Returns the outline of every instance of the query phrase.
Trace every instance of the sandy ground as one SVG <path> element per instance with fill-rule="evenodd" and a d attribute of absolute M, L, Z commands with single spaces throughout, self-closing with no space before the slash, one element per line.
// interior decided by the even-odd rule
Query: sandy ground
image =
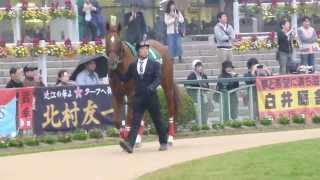
<path fill-rule="evenodd" d="M 171 165 L 216 154 L 266 145 L 315 138 L 320 138 L 320 129 L 314 129 L 310 130 L 304 130 L 280 132 L 252 134 L 225 136 L 199 138 L 191 139 L 184 139 L 175 141 L 175 145 L 166 152 L 157 152 L 158 144 L 154 142 L 145 144 L 133 154 L 127 154 L 121 150 L 119 146 L 113 146 L 74 150 L 41 153 L 0 158 L 0 180 L 120 180 L 133 179 L 146 173 L 170 166 Z"/>

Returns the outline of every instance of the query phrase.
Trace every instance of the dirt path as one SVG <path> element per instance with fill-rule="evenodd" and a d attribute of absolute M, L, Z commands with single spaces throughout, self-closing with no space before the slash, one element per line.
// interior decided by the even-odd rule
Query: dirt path
<path fill-rule="evenodd" d="M 301 140 L 305 139 L 320 138 L 320 129 L 314 129 L 310 130 L 305 130 L 281 132 L 266 133 L 239 135 L 211 137 L 177 140 L 173 148 L 166 152 L 157 152 L 158 143 L 149 143 L 145 144 L 132 155 L 127 154 L 121 151 L 119 146 L 113 146 L 85 149 L 50 152 L 9 157 L 0 158 L 0 179 L 3 180 L 62 180 L 121 180 L 132 179 L 149 172 L 175 164 L 190 160 L 231 151 L 261 146 L 271 144 Z"/>

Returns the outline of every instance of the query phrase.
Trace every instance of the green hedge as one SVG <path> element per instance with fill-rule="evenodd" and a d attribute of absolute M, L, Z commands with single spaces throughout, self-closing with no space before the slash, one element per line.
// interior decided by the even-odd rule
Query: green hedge
<path fill-rule="evenodd" d="M 192 98 L 187 93 L 185 89 L 186 88 L 181 87 L 180 89 L 179 87 L 180 95 L 180 103 L 179 112 L 177 117 L 175 120 L 176 125 L 185 127 L 196 118 L 196 109 Z M 166 122 L 168 121 L 169 117 L 168 118 L 167 105 L 166 98 L 164 92 L 162 88 L 158 88 L 158 95 L 160 103 L 161 109 L 160 109 L 162 117 L 162 119 Z M 151 120 L 150 115 L 147 115 L 146 120 L 146 122 L 149 126 L 152 121 Z M 167 125 L 167 123 L 164 124 Z"/>

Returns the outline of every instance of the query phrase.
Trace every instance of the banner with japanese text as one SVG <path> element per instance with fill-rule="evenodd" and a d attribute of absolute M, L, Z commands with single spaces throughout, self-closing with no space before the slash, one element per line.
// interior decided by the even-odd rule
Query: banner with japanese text
<path fill-rule="evenodd" d="M 97 85 L 95 86 L 82 86 L 78 87 L 74 86 L 66 87 L 61 87 L 39 88 L 35 89 L 35 102 L 36 106 L 34 118 L 34 133 L 38 135 L 48 131 L 67 131 L 79 128 L 84 129 L 101 128 L 111 123 L 113 118 L 112 99 L 111 87 L 104 85 Z"/>
<path fill-rule="evenodd" d="M 291 118 L 295 116 L 301 116 L 309 120 L 316 115 L 320 115 L 320 75 L 316 74 L 307 74 L 305 75 L 289 75 L 266 77 L 258 77 L 256 81 L 258 101 L 259 111 L 260 118 L 272 118 L 272 120 L 277 120 L 281 117 L 286 117 Z"/>
<path fill-rule="evenodd" d="M 0 137 L 15 137 L 17 133 L 16 128 L 16 112 L 17 108 L 16 91 L 15 89 L 1 89 L 0 92 L 1 96 L 0 101 Z"/>
<path fill-rule="evenodd" d="M 18 92 L 18 129 L 23 130 L 25 130 L 32 129 L 33 105 L 33 88 L 29 87 L 27 88 L 21 88 L 17 90 Z"/>

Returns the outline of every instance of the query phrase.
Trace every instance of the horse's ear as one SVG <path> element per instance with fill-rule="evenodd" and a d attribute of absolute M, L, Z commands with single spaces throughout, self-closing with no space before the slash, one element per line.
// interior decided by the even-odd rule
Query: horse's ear
<path fill-rule="evenodd" d="M 117 30 L 118 32 L 119 33 L 120 33 L 122 29 L 122 26 L 119 22 Z"/>
<path fill-rule="evenodd" d="M 110 24 L 108 23 L 106 23 L 106 27 L 107 33 L 110 29 Z"/>

